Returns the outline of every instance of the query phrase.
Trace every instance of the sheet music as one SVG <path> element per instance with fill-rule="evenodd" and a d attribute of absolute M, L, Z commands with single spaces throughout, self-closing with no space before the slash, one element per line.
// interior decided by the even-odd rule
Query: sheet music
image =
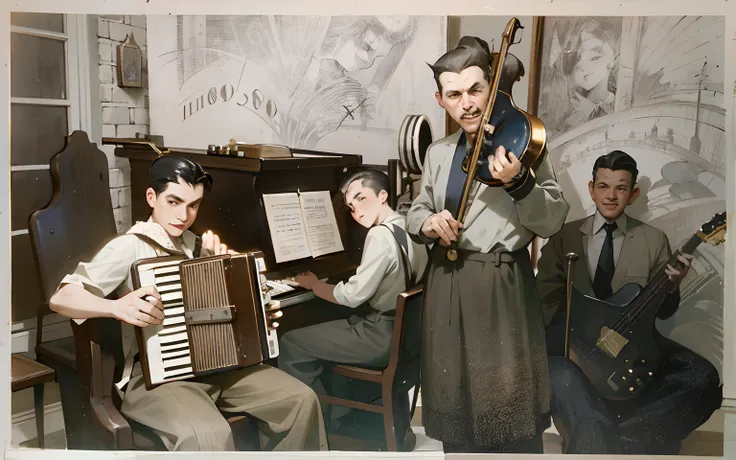
<path fill-rule="evenodd" d="M 300 199 L 296 193 L 281 193 L 279 194 L 264 194 L 263 199 L 276 261 L 278 263 L 305 258 L 311 255 L 302 218 L 302 213 Z"/>
<path fill-rule="evenodd" d="M 343 247 L 329 191 L 317 191 L 315 192 L 302 192 L 299 197 L 301 202 L 301 207 L 306 229 L 306 233 L 312 256 L 317 257 L 321 255 L 342 251 Z"/>

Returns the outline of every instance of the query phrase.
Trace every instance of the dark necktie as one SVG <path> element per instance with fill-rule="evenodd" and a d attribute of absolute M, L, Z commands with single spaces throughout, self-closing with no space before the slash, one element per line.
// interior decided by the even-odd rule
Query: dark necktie
<path fill-rule="evenodd" d="M 612 233 L 617 227 L 616 222 L 602 225 L 606 232 L 606 236 L 599 258 L 593 283 L 593 287 L 596 298 L 604 300 L 612 296 L 613 293 L 611 284 L 614 272 L 613 242 Z"/>

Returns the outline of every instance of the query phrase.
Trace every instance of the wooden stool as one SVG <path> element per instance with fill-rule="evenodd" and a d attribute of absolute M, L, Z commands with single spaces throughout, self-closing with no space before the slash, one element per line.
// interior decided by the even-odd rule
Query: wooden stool
<path fill-rule="evenodd" d="M 55 381 L 55 372 L 54 370 L 23 355 L 19 354 L 11 354 L 11 391 L 14 392 L 33 387 L 34 395 L 34 404 L 38 443 L 39 448 L 44 448 L 44 383 Z"/>

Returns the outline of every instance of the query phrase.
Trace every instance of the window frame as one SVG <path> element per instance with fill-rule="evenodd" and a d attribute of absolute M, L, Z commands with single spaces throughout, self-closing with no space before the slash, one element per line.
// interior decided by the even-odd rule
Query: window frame
<path fill-rule="evenodd" d="M 63 14 L 64 32 L 55 32 L 21 26 L 11 25 L 10 33 L 27 35 L 60 41 L 64 43 L 64 56 L 66 76 L 66 99 L 51 99 L 39 98 L 11 97 L 10 104 L 48 106 L 67 107 L 68 134 L 76 130 L 83 130 L 91 134 L 92 130 L 91 83 L 89 78 L 91 61 L 88 44 L 87 15 Z M 47 170 L 51 167 L 47 164 L 33 165 L 11 166 L 10 172 Z M 12 237 L 28 234 L 28 228 L 10 232 Z"/>
<path fill-rule="evenodd" d="M 99 87 L 99 80 L 93 81 L 91 70 L 97 70 L 97 61 L 98 51 L 93 45 L 97 43 L 96 28 L 92 29 L 90 21 L 94 20 L 96 26 L 96 16 L 81 14 L 63 14 L 64 33 L 55 32 L 21 26 L 11 25 L 10 34 L 22 34 L 62 41 L 64 45 L 66 78 L 66 99 L 57 99 L 10 97 L 11 108 L 13 104 L 63 107 L 67 107 L 67 134 L 77 130 L 86 131 L 92 140 L 94 136 L 94 123 L 99 122 L 100 115 L 95 116 L 95 110 L 92 105 L 95 101 L 92 85 L 96 83 Z M 26 331 L 34 331 L 36 327 L 36 317 L 20 320 L 11 320 L 11 332 L 14 336 L 11 345 L 12 352 L 28 352 L 33 354 L 31 339 L 25 337 Z M 10 165 L 11 179 L 13 172 L 49 170 L 50 164 L 33 165 Z M 57 323 L 66 323 L 67 319 L 53 315 L 44 322 L 44 328 L 58 329 Z M 11 239 L 29 234 L 28 228 L 11 231 Z M 72 329 L 65 327 L 63 331 L 55 331 L 62 336 L 70 336 Z M 100 92 L 98 87 L 95 91 Z"/>

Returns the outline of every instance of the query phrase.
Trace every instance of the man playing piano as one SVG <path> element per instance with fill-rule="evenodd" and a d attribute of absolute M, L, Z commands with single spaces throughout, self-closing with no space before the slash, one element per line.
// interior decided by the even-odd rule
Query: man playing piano
<path fill-rule="evenodd" d="M 322 360 L 350 364 L 358 364 L 380 367 L 388 364 L 397 297 L 419 281 L 427 264 L 427 254 L 425 248 L 409 239 L 405 230 L 405 218 L 393 210 L 388 203 L 389 179 L 383 172 L 372 170 L 355 172 L 343 181 L 341 189 L 352 217 L 360 224 L 369 229 L 365 241 L 361 262 L 354 275 L 348 281 L 332 285 L 321 281 L 311 272 L 294 277 L 295 281 L 302 286 L 313 291 L 316 296 L 333 303 L 353 308 L 367 305 L 368 314 L 319 324 L 291 331 L 280 337 L 279 368 L 309 385 L 319 393 L 324 393 L 324 388 L 319 379 L 323 369 Z"/>
<path fill-rule="evenodd" d="M 490 158 L 488 165 L 492 177 L 503 182 L 504 187 L 490 187 L 477 183 L 468 217 L 463 225 L 455 219 L 466 176 L 460 164 L 480 131 L 480 119 L 489 99 L 491 59 L 487 43 L 481 39 L 466 36 L 431 67 L 438 87 L 437 101 L 462 129 L 430 145 L 426 153 L 420 191 L 407 215 L 407 232 L 418 241 L 433 245 L 424 297 L 421 376 L 424 425 L 428 436 L 443 441 L 445 452 L 542 452 L 542 433 L 549 425 L 549 388 L 543 319 L 527 247 L 536 234 L 547 238 L 562 228 L 568 208 L 547 156 L 535 172 L 523 167 L 515 155 L 508 155 L 501 145 Z M 454 262 L 448 260 L 445 248 L 457 241 L 458 257 Z"/>
<path fill-rule="evenodd" d="M 188 229 L 195 220 L 205 194 L 212 187 L 212 179 L 199 164 L 180 157 L 165 155 L 151 162 L 146 200 L 153 210 L 148 222 L 138 222 L 126 233 L 109 242 L 88 262 L 80 263 L 74 273 L 66 276 L 49 302 L 54 311 L 80 322 L 87 318 L 114 317 L 124 322 L 123 330 L 126 364 L 122 379 L 117 385 L 124 393 L 121 411 L 125 416 L 151 428 L 158 434 L 168 450 L 193 451 L 217 451 L 234 450 L 233 436 L 229 425 L 221 412 L 246 412 L 261 421 L 261 433 L 268 439 L 266 448 L 277 450 L 327 450 L 327 440 L 318 399 L 309 387 L 279 370 L 264 364 L 208 376 L 165 383 L 149 391 L 145 387 L 140 368 L 135 359 L 137 350 L 133 326 L 143 327 L 161 323 L 164 317 L 162 303 L 155 287 L 144 287 L 133 291 L 130 269 L 135 260 L 168 255 L 184 255 L 189 258 L 197 257 L 196 236 Z M 229 249 L 209 230 L 203 236 L 200 256 L 228 253 Z M 107 300 L 107 295 L 118 293 L 116 300 Z"/>

